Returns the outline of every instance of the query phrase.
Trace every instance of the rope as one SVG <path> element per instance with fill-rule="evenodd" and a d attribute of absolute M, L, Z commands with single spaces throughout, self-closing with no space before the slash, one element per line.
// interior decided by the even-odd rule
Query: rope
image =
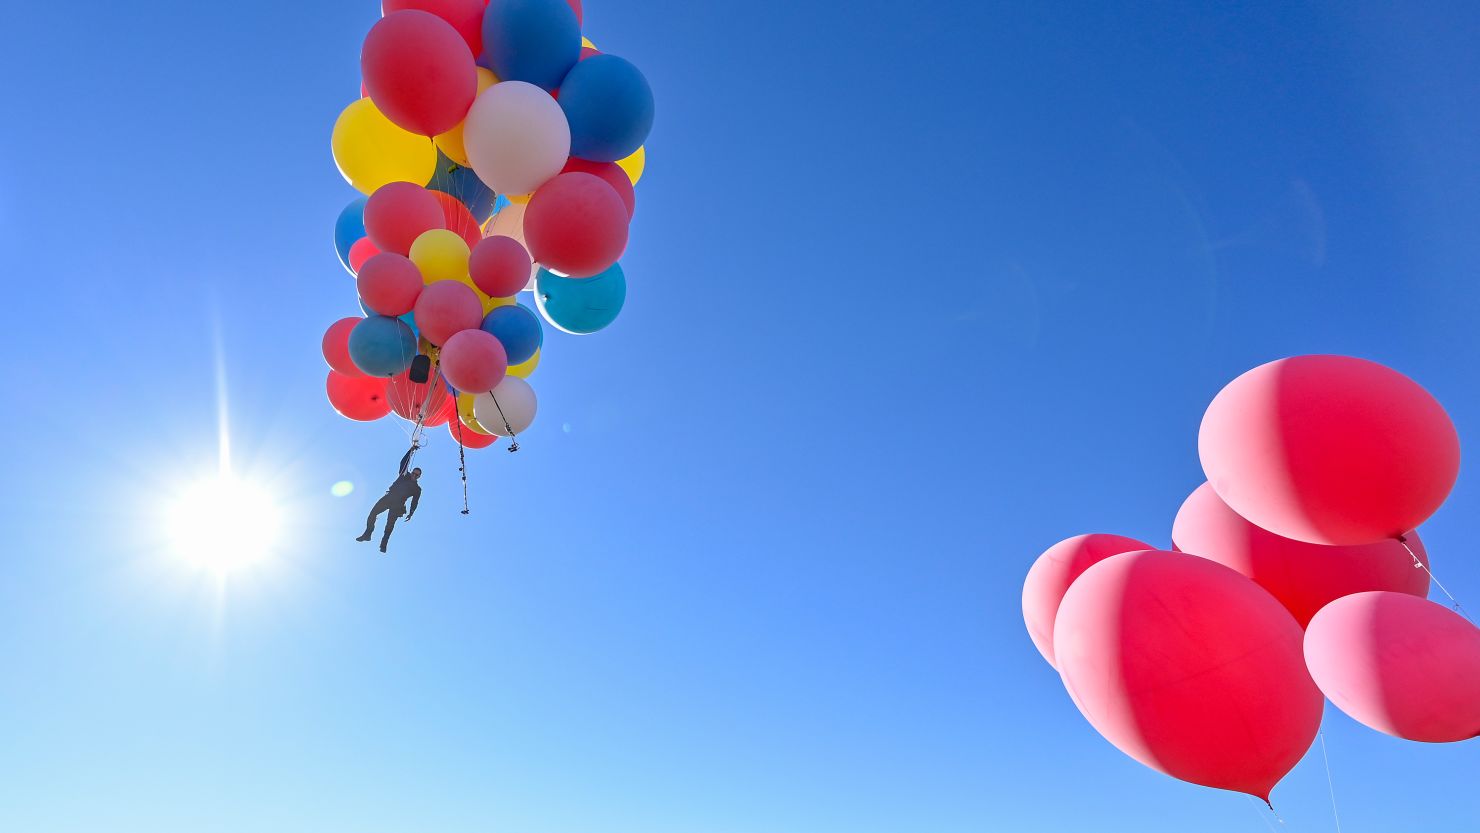
<path fill-rule="evenodd" d="M 1453 594 L 1451 594 L 1432 572 L 1430 568 L 1419 559 L 1413 548 L 1409 545 L 1406 536 L 1400 535 L 1396 539 L 1405 549 L 1412 559 L 1415 568 L 1424 570 L 1433 583 L 1448 599 L 1454 610 L 1467 620 L 1473 621 L 1469 615 L 1464 610 Z"/>
<path fill-rule="evenodd" d="M 489 396 L 494 403 L 510 439 L 509 452 L 517 452 L 519 448 L 515 435 L 495 396 L 490 392 Z"/>
<path fill-rule="evenodd" d="M 460 471 L 463 490 L 464 506 L 460 514 L 469 515 L 468 486 L 465 462 L 465 452 L 462 437 L 462 425 L 460 417 L 454 417 L 454 436 L 458 444 Z"/>
<path fill-rule="evenodd" d="M 1264 812 L 1258 806 L 1259 801 L 1251 796 L 1244 794 L 1252 809 L 1260 819 L 1264 826 L 1273 833 L 1277 830 L 1269 821 Z"/>
<path fill-rule="evenodd" d="M 1341 833 L 1341 828 L 1334 787 L 1327 749 L 1323 731 L 1318 733 L 1328 782 L 1328 788 L 1330 795 L 1334 822 L 1336 833 Z"/>

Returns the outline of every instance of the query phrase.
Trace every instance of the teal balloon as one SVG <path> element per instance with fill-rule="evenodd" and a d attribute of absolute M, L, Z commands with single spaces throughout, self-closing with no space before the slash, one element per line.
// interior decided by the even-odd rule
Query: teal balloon
<path fill-rule="evenodd" d="M 575 334 L 589 334 L 599 331 L 613 322 L 620 312 L 625 301 L 626 289 L 625 275 L 619 264 L 614 264 L 605 271 L 588 278 L 572 278 L 558 276 L 543 268 L 539 270 L 536 281 L 535 299 L 540 313 L 551 325 L 564 332 Z"/>
<path fill-rule="evenodd" d="M 417 341 L 410 328 L 403 322 L 395 318 L 384 316 L 373 316 L 361 320 L 351 329 L 348 339 L 348 352 L 353 363 L 364 373 L 372 376 L 389 377 L 405 371 L 417 354 Z"/>

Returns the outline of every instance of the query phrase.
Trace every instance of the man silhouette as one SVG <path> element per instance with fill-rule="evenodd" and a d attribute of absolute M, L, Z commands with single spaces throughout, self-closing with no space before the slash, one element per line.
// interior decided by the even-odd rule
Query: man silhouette
<path fill-rule="evenodd" d="M 386 552 L 389 538 L 398 519 L 404 515 L 408 522 L 416 511 L 422 491 L 418 481 L 422 471 L 419 467 L 408 470 L 411 457 L 415 450 L 414 445 L 400 461 L 398 476 L 382 498 L 378 500 L 369 513 L 365 530 L 356 540 L 366 542 L 371 541 L 378 516 L 382 513 L 388 514 L 379 548 L 382 553 Z M 409 497 L 411 504 L 408 512 L 405 504 Z"/>

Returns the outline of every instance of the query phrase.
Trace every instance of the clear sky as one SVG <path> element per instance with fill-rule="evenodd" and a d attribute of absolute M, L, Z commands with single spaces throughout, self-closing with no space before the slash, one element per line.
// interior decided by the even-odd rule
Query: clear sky
<path fill-rule="evenodd" d="M 1194 438 L 1202 408 L 1223 383 L 1256 363 L 1300 352 L 1352 352 L 1405 370 L 1446 403 L 1468 447 L 1480 443 L 1480 51 L 1480 9 L 1472 3 L 663 3 L 589 0 L 586 34 L 646 70 L 659 105 L 631 241 L 628 308 L 609 330 L 587 339 L 551 334 L 535 376 L 541 415 L 516 456 L 492 448 L 470 461 L 472 515 L 462 517 L 455 449 L 440 432 L 424 455 L 424 505 L 383 556 L 351 540 L 403 451 L 400 428 L 344 422 L 325 403 L 318 340 L 328 322 L 356 311 L 353 286 L 331 248 L 334 217 L 355 194 L 337 175 L 327 146 L 333 118 L 358 92 L 358 53 L 375 1 L 246 3 L 23 3 L 0 26 L 0 229 L 10 321 L 0 587 L 0 829 L 18 831 L 504 831 L 526 833 L 948 833 L 990 830 L 1261 831 L 1274 822 L 1243 797 L 1179 783 L 1133 763 L 1090 730 L 1028 640 L 1018 609 L 1022 576 L 1042 548 L 1079 531 L 1121 532 L 1165 545 L 1176 506 L 1201 479 Z M 1326 741 L 1345 830 L 1469 830 L 1480 815 L 1480 743 L 1427 747 L 1374 734 L 1328 708 Z M 268 564 L 219 580 L 161 544 L 160 511 L 217 462 L 217 355 L 224 366 L 235 467 L 277 487 L 292 537 Z M 1480 470 L 1471 465 L 1424 535 L 1440 579 L 1480 608 Z M 1334 829 L 1318 748 L 1273 794 L 1291 832 Z M 243 517 L 222 538 L 253 537 L 257 518 Z"/>

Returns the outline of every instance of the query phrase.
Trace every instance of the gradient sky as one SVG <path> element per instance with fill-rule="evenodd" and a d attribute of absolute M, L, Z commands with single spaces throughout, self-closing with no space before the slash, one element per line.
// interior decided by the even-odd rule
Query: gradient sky
<path fill-rule="evenodd" d="M 353 196 L 327 151 L 333 118 L 358 93 L 358 44 L 378 13 L 375 2 L 70 3 L 18 5 L 0 28 L 0 234 L 11 313 L 0 583 L 0 829 L 20 831 L 507 831 L 521 833 L 947 833 L 990 830 L 1260 831 L 1277 824 L 1245 797 L 1179 783 L 1135 764 L 1093 733 L 1027 639 L 1018 607 L 1022 576 L 1041 549 L 1080 531 L 1121 532 L 1165 545 L 1175 508 L 1201 478 L 1194 440 L 1201 411 L 1220 386 L 1246 368 L 1287 354 L 1342 351 L 1386 362 L 1417 378 L 1447 405 L 1467 445 L 1480 442 L 1480 164 L 1480 9 L 1472 3 L 643 3 L 589 0 L 586 34 L 646 70 L 659 104 L 626 267 L 629 305 L 612 329 L 587 339 L 551 334 L 535 377 L 541 415 L 516 456 L 491 448 L 471 461 L 472 515 L 462 518 L 455 449 L 440 432 L 426 452 L 423 511 L 396 533 L 389 558 L 351 540 L 404 448 L 399 427 L 344 422 L 324 402 L 319 336 L 357 306 L 330 242 L 335 216 Z M 1480 743 L 1428 747 L 1375 734 L 1328 708 L 1326 737 L 1345 830 L 1468 830 L 1480 816 Z M 277 488 L 293 534 L 272 563 L 220 582 L 161 544 L 160 514 L 186 484 L 217 465 L 218 380 L 224 378 L 236 468 Z M 1479 483 L 1472 465 L 1424 533 L 1437 575 L 1480 608 Z M 1290 832 L 1335 829 L 1318 747 L 1273 794 Z M 254 517 L 221 535 L 253 536 Z"/>

